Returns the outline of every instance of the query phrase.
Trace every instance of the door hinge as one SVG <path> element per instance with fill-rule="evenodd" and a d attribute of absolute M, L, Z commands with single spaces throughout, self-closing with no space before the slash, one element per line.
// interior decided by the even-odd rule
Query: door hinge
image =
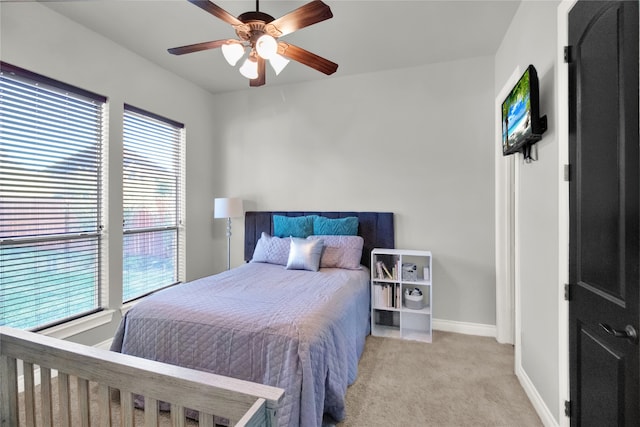
<path fill-rule="evenodd" d="M 570 418 L 571 416 L 571 405 L 570 401 L 566 400 L 565 399 L 564 406 L 564 410 L 565 416 Z"/>
<path fill-rule="evenodd" d="M 569 301 L 570 299 L 570 286 L 569 284 L 565 284 L 564 287 L 564 299 L 565 301 Z"/>
<path fill-rule="evenodd" d="M 564 49 L 564 63 L 570 63 L 571 61 L 571 46 L 565 46 Z"/>
<path fill-rule="evenodd" d="M 565 182 L 569 182 L 571 177 L 570 174 L 570 166 L 569 164 L 565 164 L 564 167 L 564 180 Z"/>

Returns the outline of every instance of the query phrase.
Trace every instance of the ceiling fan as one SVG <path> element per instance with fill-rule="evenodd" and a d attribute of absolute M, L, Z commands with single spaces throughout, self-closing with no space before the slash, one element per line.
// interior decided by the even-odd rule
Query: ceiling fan
<path fill-rule="evenodd" d="M 266 60 L 268 60 L 278 75 L 290 60 L 294 60 L 317 70 L 327 75 L 333 74 L 339 65 L 297 46 L 278 40 L 282 36 L 333 17 L 330 7 L 320 0 L 315 0 L 296 9 L 277 19 L 259 10 L 259 0 L 256 0 L 256 10 L 243 13 L 236 18 L 225 10 L 208 0 L 188 0 L 188 1 L 231 25 L 234 29 L 239 39 L 224 39 L 200 43 L 167 49 L 170 54 L 179 55 L 211 49 L 221 48 L 225 59 L 233 66 L 245 55 L 245 48 L 249 48 L 249 55 L 240 69 L 241 74 L 250 79 L 250 86 L 254 87 L 264 85 L 266 81 Z"/>

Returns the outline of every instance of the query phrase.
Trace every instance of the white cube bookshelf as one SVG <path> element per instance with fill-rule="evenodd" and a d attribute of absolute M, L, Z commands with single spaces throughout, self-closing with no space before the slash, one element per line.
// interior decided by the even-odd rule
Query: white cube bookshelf
<path fill-rule="evenodd" d="M 375 248 L 371 254 L 371 333 L 375 336 L 389 337 L 427 342 L 432 342 L 432 309 L 433 305 L 432 294 L 432 256 L 430 251 Z M 405 292 L 417 289 L 421 292 L 422 299 L 419 295 L 407 296 Z"/>

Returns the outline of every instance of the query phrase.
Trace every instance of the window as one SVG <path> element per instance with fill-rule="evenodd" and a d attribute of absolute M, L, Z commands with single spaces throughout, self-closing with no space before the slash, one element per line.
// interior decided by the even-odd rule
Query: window
<path fill-rule="evenodd" d="M 106 98 L 44 77 L 5 63 L 0 63 L 0 324 L 23 329 L 38 329 L 101 309 L 101 300 L 102 156 Z"/>
<path fill-rule="evenodd" d="M 123 203 L 124 215 L 123 270 L 123 301 L 129 301 L 179 281 L 179 255 L 182 181 L 181 152 L 183 147 L 184 131 L 182 124 L 166 119 L 125 104 L 124 115 L 123 142 Z"/>

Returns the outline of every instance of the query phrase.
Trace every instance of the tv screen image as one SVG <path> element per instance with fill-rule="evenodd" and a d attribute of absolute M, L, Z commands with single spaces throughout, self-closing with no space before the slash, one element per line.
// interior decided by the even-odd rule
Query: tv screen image
<path fill-rule="evenodd" d="M 539 117 L 539 106 L 538 81 L 536 69 L 530 64 L 512 89 L 502 104 L 502 124 L 502 146 L 504 155 L 512 154 L 516 152 L 522 152 L 526 159 L 530 157 L 530 146 L 541 139 L 543 134 L 546 130 L 546 116 Z"/>
<path fill-rule="evenodd" d="M 503 148 L 508 149 L 516 142 L 528 139 L 532 134 L 531 111 L 530 82 L 530 74 L 528 69 L 502 104 L 503 130 Z"/>

